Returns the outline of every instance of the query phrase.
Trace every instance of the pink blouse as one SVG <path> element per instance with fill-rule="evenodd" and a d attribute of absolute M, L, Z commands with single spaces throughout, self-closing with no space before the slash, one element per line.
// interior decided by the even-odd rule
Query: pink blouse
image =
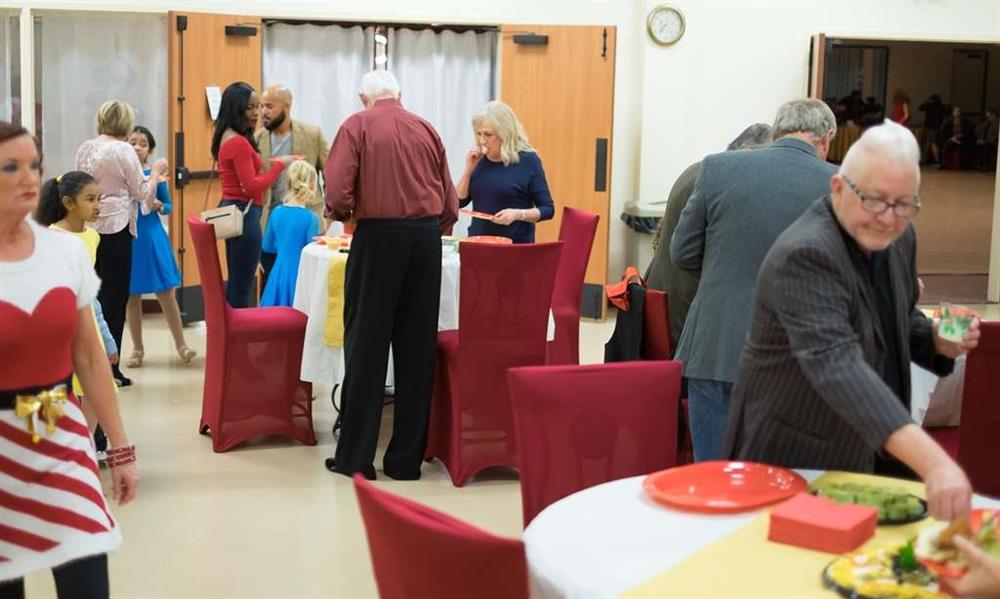
<path fill-rule="evenodd" d="M 101 135 L 83 143 L 76 153 L 76 168 L 93 176 L 100 188 L 100 214 L 96 220 L 87 224 L 102 234 L 111 234 L 119 232 L 127 225 L 132 236 L 136 236 L 136 212 L 134 204 L 143 206 L 145 212 L 151 212 L 156 198 L 157 181 L 145 178 L 142 167 L 134 150 L 128 143 L 107 136 Z"/>

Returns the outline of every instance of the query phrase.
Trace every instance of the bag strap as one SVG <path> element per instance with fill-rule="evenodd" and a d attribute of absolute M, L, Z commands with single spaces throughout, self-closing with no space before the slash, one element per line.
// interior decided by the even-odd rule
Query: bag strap
<path fill-rule="evenodd" d="M 207 209 L 207 204 L 212 188 L 212 183 L 215 179 L 216 167 L 216 161 L 213 161 L 210 173 L 209 184 L 206 189 L 205 198 L 203 204 L 203 211 Z M 245 207 L 240 211 L 244 216 L 248 213 L 249 209 L 252 205 L 252 199 L 248 198 Z M 241 184 L 241 190 L 243 187 L 241 182 Z"/>
<path fill-rule="evenodd" d="M 207 210 L 207 204 L 210 194 L 212 186 L 212 183 L 215 177 L 214 175 L 215 173 L 216 162 L 214 159 L 212 165 L 210 172 L 209 183 L 206 189 L 206 192 L 203 204 L 203 211 Z"/>

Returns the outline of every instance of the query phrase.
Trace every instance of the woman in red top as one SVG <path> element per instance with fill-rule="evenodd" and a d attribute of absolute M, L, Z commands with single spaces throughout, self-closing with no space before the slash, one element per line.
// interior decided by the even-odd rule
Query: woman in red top
<path fill-rule="evenodd" d="M 908 122 L 910 118 L 910 99 L 905 91 L 901 89 L 897 89 L 893 97 L 893 106 L 891 114 L 891 120 L 904 126 L 908 126 Z"/>
<path fill-rule="evenodd" d="M 262 172 L 262 161 L 253 134 L 259 115 L 259 97 L 248 83 L 234 82 L 227 87 L 222 96 L 212 142 L 212 155 L 216 159 L 222 194 L 219 206 L 236 205 L 244 214 L 243 235 L 225 240 L 228 268 L 227 301 L 234 308 L 250 307 L 254 278 L 259 261 L 262 241 L 261 221 L 262 203 L 262 192 L 273 184 L 286 165 L 300 157 L 290 155 L 272 158 L 273 167 L 265 173 Z"/>

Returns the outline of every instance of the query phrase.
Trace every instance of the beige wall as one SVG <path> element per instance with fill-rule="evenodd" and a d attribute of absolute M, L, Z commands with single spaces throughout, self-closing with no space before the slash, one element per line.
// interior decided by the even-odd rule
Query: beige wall
<path fill-rule="evenodd" d="M 618 26 L 609 276 L 613 278 L 624 268 L 626 235 L 617 215 L 627 201 L 638 199 L 652 201 L 664 198 L 677 175 L 692 162 L 721 149 L 746 125 L 755 121 L 770 122 L 779 103 L 805 94 L 810 35 L 822 32 L 832 36 L 883 39 L 919 39 L 1000 41 L 1000 2 L 990 0 L 871 0 L 855 5 L 839 0 L 765 1 L 743 0 L 668 0 L 686 14 L 686 36 L 673 48 L 654 45 L 645 33 L 646 13 L 661 0 L 321 0 L 290 2 L 278 0 L 236 1 L 146 0 L 142 2 L 7 0 L 4 7 L 18 8 L 163 12 L 167 9 L 240 13 L 274 17 L 493 24 L 598 24 Z"/>
<path fill-rule="evenodd" d="M 916 108 L 933 93 L 938 93 L 946 104 L 951 102 L 952 57 L 954 49 L 985 49 L 989 52 L 986 99 L 986 106 L 1000 107 L 1000 47 L 990 47 L 982 45 L 931 43 L 892 42 L 881 45 L 889 46 L 889 68 L 887 90 L 887 103 L 891 104 L 892 93 L 898 88 L 904 89 L 911 96 L 916 122 L 922 122 L 923 116 Z M 968 113 L 972 107 L 964 107 Z"/>

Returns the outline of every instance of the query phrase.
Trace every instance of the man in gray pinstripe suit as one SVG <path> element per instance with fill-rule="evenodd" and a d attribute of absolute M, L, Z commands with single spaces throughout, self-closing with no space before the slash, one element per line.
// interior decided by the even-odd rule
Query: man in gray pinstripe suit
<path fill-rule="evenodd" d="M 827 194 L 835 168 L 824 160 L 837 123 L 831 109 L 816 99 L 791 100 L 778 109 L 773 128 L 774 144 L 758 150 L 719 153 L 705 157 L 695 188 L 678 221 L 670 243 L 671 260 L 680 269 L 700 273 L 700 281 L 679 340 L 675 358 L 683 362 L 687 381 L 694 456 L 697 461 L 721 459 L 731 390 L 750 320 L 753 291 L 760 263 L 777 236 L 815 200 Z"/>
<path fill-rule="evenodd" d="M 934 324 L 916 309 L 915 233 L 909 220 L 919 212 L 919 147 L 910 130 L 889 121 L 867 131 L 849 151 L 831 185 L 831 195 L 817 201 L 775 241 L 763 262 L 758 277 L 752 322 L 733 392 L 725 452 L 730 457 L 794 467 L 872 472 L 880 461 L 892 455 L 925 480 L 932 515 L 942 520 L 962 516 L 970 510 L 971 488 L 961 468 L 909 417 L 910 359 L 942 375 L 950 372 L 955 357 L 976 347 L 979 337 L 978 320 L 960 344 L 942 340 Z"/>

